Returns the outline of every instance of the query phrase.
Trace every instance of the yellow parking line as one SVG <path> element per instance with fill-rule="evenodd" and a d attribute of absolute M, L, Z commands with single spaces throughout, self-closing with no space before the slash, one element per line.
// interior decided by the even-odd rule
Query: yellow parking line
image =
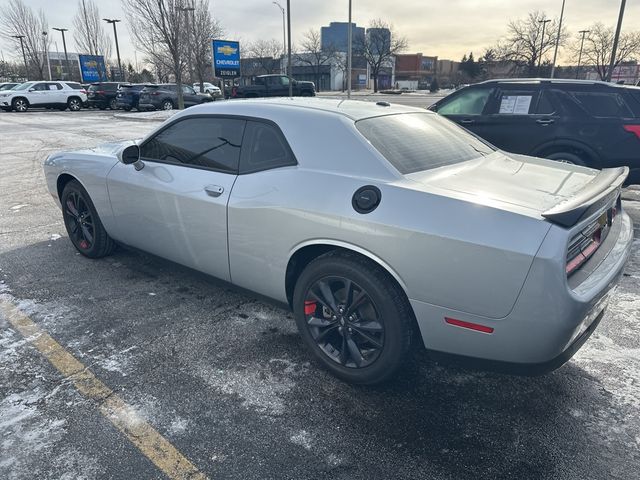
<path fill-rule="evenodd" d="M 72 381 L 75 387 L 82 395 L 96 402 L 99 410 L 118 430 L 164 473 L 171 479 L 207 479 L 202 473 L 164 437 L 140 416 L 115 393 L 103 383 L 79 361 L 14 305 L 8 301 L 0 300 L 0 309 L 12 326 L 16 329 L 66 378 Z"/>

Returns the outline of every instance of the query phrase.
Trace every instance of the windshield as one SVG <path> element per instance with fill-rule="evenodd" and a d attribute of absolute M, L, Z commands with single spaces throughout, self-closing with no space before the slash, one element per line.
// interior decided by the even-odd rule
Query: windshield
<path fill-rule="evenodd" d="M 407 174 L 448 165 L 459 163 L 493 153 L 494 149 L 468 132 L 449 121 L 437 115 L 428 113 L 406 113 L 369 118 L 357 121 L 356 126 L 362 135 L 402 174 Z"/>
<path fill-rule="evenodd" d="M 13 88 L 12 90 L 25 90 L 29 88 L 34 85 L 34 82 L 26 82 L 28 83 L 24 83 Z"/>

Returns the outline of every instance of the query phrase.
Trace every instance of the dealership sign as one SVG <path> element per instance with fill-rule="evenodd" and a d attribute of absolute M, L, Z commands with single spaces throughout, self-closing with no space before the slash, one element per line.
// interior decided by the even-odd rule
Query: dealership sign
<path fill-rule="evenodd" d="M 239 42 L 222 40 L 212 40 L 213 55 L 214 73 L 216 77 L 240 77 L 240 51 Z"/>
<path fill-rule="evenodd" d="M 107 80 L 107 74 L 104 59 L 104 57 L 99 55 L 79 55 L 79 60 L 82 77 L 82 81 L 85 83 L 95 82 Z"/>

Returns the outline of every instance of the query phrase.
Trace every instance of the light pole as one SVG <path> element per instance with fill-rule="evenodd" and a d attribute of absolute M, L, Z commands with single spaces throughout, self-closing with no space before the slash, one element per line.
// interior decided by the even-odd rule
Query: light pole
<path fill-rule="evenodd" d="M 287 0 L 287 42 L 288 58 L 288 62 L 287 73 L 289 81 L 289 97 L 293 96 L 292 82 L 291 47 L 291 27 L 290 4 L 290 0 Z"/>
<path fill-rule="evenodd" d="M 23 56 L 23 59 L 25 67 L 25 78 L 27 81 L 29 76 L 26 55 L 25 53 L 23 39 L 26 37 L 23 35 L 14 35 L 16 36 L 12 36 L 12 37 L 20 40 L 20 43 Z"/>
<path fill-rule="evenodd" d="M 286 44 L 286 38 L 285 17 L 285 10 L 278 1 L 273 1 L 272 3 L 278 7 L 281 11 L 282 15 L 283 29 L 283 53 L 287 50 Z M 286 74 L 286 70 L 284 73 Z"/>
<path fill-rule="evenodd" d="M 352 0 L 349 0 L 348 10 L 348 26 L 347 65 L 347 98 L 350 99 L 351 98 L 352 78 Z"/>
<path fill-rule="evenodd" d="M 48 32 L 44 31 L 42 32 L 43 38 L 43 50 L 45 55 L 46 55 L 48 70 L 49 77 L 49 81 L 53 80 L 52 79 L 51 68 L 50 63 L 49 52 L 48 48 L 47 41 Z"/>
<path fill-rule="evenodd" d="M 539 20 L 538 23 L 542 23 L 542 32 L 541 45 L 539 58 L 538 67 L 538 75 L 540 76 L 541 65 L 543 52 L 544 44 L 544 36 L 545 32 L 546 24 L 552 20 L 549 19 L 542 19 L 544 20 Z"/>
<path fill-rule="evenodd" d="M 116 23 L 120 22 L 122 20 L 116 19 L 111 19 L 103 18 L 104 21 L 113 25 L 114 35 L 117 55 L 119 72 L 121 82 L 122 81 L 124 81 L 124 73 L 121 66 L 121 61 L 120 57 L 118 39 L 117 34 Z"/>
<path fill-rule="evenodd" d="M 565 0 L 563 0 L 557 35 L 556 37 L 556 41 L 553 60 L 550 78 L 554 78 L 556 63 L 557 55 L 558 51 L 561 32 L 562 27 L 565 4 Z"/>
<path fill-rule="evenodd" d="M 66 68 L 69 72 L 69 77 L 71 76 L 70 74 L 68 57 L 65 38 L 65 32 L 69 30 L 65 28 L 54 28 L 52 29 L 61 32 L 62 36 L 64 53 L 65 55 L 65 66 Z"/>
<path fill-rule="evenodd" d="M 579 77 L 579 72 L 581 63 L 581 59 L 582 55 L 584 42 L 585 38 L 585 35 L 591 32 L 588 30 L 584 30 L 577 32 L 581 34 L 582 34 L 581 44 L 580 47 L 579 54 L 578 63 L 576 71 L 576 79 L 580 78 Z"/>
<path fill-rule="evenodd" d="M 621 3 L 617 26 L 615 35 L 613 45 L 610 63 L 606 78 L 606 82 L 610 82 L 615 64 L 615 60 L 621 29 L 623 18 L 624 13 L 626 5 L 626 0 L 622 0 Z"/>
<path fill-rule="evenodd" d="M 189 69 L 190 83 L 193 84 L 194 82 L 193 68 L 193 64 L 191 61 L 191 50 L 192 50 L 191 46 L 190 37 L 189 32 L 190 34 L 189 21 L 189 12 L 194 12 L 196 8 L 192 7 L 184 7 L 182 8 L 178 8 L 179 11 L 185 12 L 186 23 L 186 27 L 187 49 L 187 60 L 189 64 Z"/>

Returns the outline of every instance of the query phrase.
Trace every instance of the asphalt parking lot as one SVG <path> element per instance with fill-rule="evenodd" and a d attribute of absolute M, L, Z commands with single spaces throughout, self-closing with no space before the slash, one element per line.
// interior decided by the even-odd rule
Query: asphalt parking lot
<path fill-rule="evenodd" d="M 216 280 L 143 253 L 120 249 L 112 256 L 95 262 L 79 255 L 68 240 L 60 213 L 46 190 L 41 165 L 48 153 L 141 136 L 158 124 L 113 117 L 112 111 L 53 112 L 31 111 L 24 114 L 0 113 L 0 305 L 0 386 L 0 479 L 137 479 L 166 478 L 155 462 L 158 453 L 144 448 L 146 436 L 136 435 L 139 425 L 150 426 L 180 455 L 164 459 L 177 465 L 186 458 L 194 468 L 184 478 L 261 479 L 625 479 L 640 478 L 640 232 L 637 227 L 633 255 L 612 304 L 594 335 L 567 365 L 546 377 L 517 377 L 442 366 L 420 353 L 415 363 L 393 383 L 371 389 L 344 384 L 310 362 L 289 312 Z M 70 353 L 109 393 L 103 396 L 80 394 L 77 377 L 62 374 L 46 357 L 47 350 Z M 8 312 L 14 306 L 34 323 L 39 335 L 47 334 L 61 347 L 36 347 L 33 336 L 26 338 Z M 640 225 L 640 190 L 626 191 L 624 206 Z M 115 396 L 127 405 L 117 423 L 105 413 L 104 402 Z"/>

